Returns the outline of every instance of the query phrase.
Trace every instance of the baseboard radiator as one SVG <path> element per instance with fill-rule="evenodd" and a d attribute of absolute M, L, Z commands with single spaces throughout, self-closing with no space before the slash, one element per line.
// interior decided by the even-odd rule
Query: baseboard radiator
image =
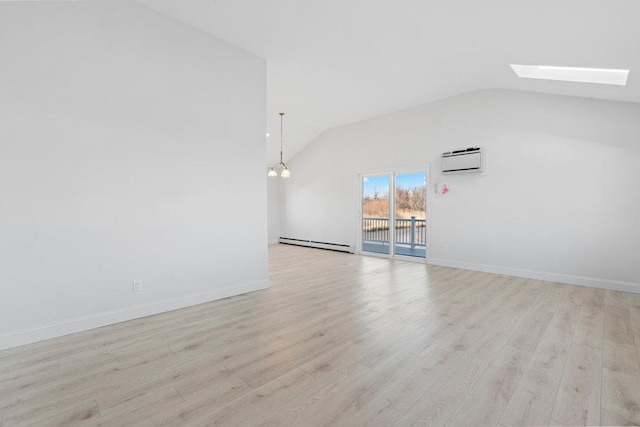
<path fill-rule="evenodd" d="M 279 237 L 279 243 L 284 244 L 292 245 L 301 246 L 319 249 L 329 250 L 348 253 L 354 253 L 355 251 L 353 247 L 349 245 L 345 244 L 341 244 L 308 240 L 283 237 Z"/>

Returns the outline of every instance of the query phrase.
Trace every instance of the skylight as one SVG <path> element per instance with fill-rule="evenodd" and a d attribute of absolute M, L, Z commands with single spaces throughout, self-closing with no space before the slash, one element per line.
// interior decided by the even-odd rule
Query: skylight
<path fill-rule="evenodd" d="M 509 64 L 519 78 L 526 78 L 551 80 L 603 84 L 625 86 L 627 81 L 629 70 L 619 69 L 584 68 L 578 67 L 545 66 L 539 65 L 523 65 Z"/>

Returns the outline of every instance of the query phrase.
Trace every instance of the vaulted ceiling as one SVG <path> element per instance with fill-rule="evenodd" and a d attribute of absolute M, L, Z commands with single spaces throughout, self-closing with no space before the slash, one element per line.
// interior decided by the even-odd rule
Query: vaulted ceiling
<path fill-rule="evenodd" d="M 285 111 L 285 157 L 289 158 L 327 129 L 473 90 L 503 88 L 604 99 L 640 102 L 640 0 L 630 0 L 300 0 L 139 0 L 149 7 L 267 59 L 268 73 L 268 162 L 276 160 L 279 142 L 278 112 Z M 520 79 L 509 68 L 509 63 L 631 69 L 627 87 Z"/>

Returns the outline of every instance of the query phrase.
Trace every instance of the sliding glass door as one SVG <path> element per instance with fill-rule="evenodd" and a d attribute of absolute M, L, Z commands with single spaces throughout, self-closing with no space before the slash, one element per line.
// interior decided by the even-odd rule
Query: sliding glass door
<path fill-rule="evenodd" d="M 362 178 L 362 250 L 368 252 L 383 254 L 390 254 L 390 239 L 391 235 L 389 225 L 391 208 L 390 199 L 390 175 L 379 175 L 377 176 L 366 176 Z"/>
<path fill-rule="evenodd" d="M 375 175 L 366 175 L 361 177 L 361 249 L 363 253 L 370 253 L 394 256 L 426 258 L 426 220 L 427 196 L 426 187 L 427 175 L 425 171 L 407 172 Z"/>
<path fill-rule="evenodd" d="M 425 258 L 426 254 L 426 172 L 421 172 L 397 174 L 394 177 L 395 189 L 395 226 L 394 253 L 398 255 Z"/>

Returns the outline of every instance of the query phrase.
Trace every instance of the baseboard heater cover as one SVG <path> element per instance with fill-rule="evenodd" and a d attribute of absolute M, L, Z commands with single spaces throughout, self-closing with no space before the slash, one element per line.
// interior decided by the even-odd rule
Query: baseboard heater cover
<path fill-rule="evenodd" d="M 329 250 L 348 253 L 353 253 L 355 252 L 353 247 L 349 245 L 345 244 L 341 244 L 326 242 L 322 242 L 310 240 L 289 238 L 285 237 L 279 237 L 279 243 L 313 248 L 320 249 Z"/>

